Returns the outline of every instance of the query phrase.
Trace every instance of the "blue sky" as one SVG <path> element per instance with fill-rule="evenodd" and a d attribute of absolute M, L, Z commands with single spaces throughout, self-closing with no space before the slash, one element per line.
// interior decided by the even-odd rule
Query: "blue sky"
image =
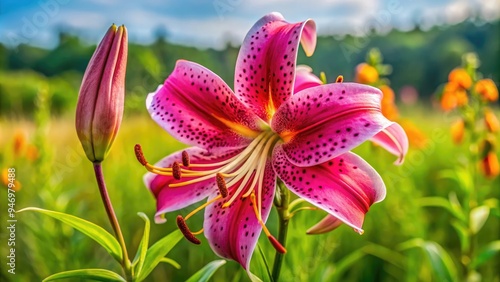
<path fill-rule="evenodd" d="M 371 27 L 375 27 L 381 32 L 388 31 L 393 27 L 405 30 L 411 28 L 416 20 L 426 27 L 438 24 L 456 23 L 466 19 L 474 12 L 487 21 L 500 18 L 500 0 L 349 0 L 319 0 L 315 1 L 299 0 L 186 0 L 182 1 L 162 0 L 123 1 L 119 0 L 0 0 L 0 41 L 12 45 L 23 43 L 29 43 L 41 46 L 51 47 L 57 44 L 57 30 L 64 30 L 76 33 L 92 43 L 98 41 L 111 23 L 127 25 L 131 41 L 148 43 L 152 41 L 157 30 L 166 30 L 170 41 L 202 47 L 222 47 L 228 39 L 236 44 L 240 42 L 254 22 L 267 13 L 275 11 L 282 13 L 289 22 L 296 22 L 310 18 L 315 19 L 319 34 L 344 34 L 348 33 L 362 35 Z"/>

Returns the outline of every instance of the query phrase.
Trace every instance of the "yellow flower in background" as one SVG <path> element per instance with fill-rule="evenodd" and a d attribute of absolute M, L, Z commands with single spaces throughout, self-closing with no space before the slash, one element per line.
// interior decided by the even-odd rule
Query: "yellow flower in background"
<path fill-rule="evenodd" d="M 459 119 L 452 123 L 452 124 L 450 128 L 452 139 L 455 144 L 460 144 L 463 140 L 465 132 L 465 123 L 463 119 Z"/>
<path fill-rule="evenodd" d="M 498 132 L 500 128 L 500 123 L 495 114 L 491 109 L 487 108 L 486 110 L 485 108 L 484 118 L 486 126 L 489 132 L 494 133 Z"/>
<path fill-rule="evenodd" d="M 448 78 L 449 82 L 453 82 L 457 83 L 457 85 L 464 89 L 468 89 L 470 88 L 472 84 L 472 80 L 470 76 L 465 69 L 461 68 L 454 68 L 449 74 Z"/>
<path fill-rule="evenodd" d="M 490 178 L 494 178 L 500 174 L 500 167 L 497 155 L 494 151 L 490 151 L 490 152 L 486 154 L 481 163 L 482 172 L 483 172 L 486 177 Z"/>
<path fill-rule="evenodd" d="M 8 176 L 9 174 L 9 170 L 8 168 L 4 168 L 2 169 L 1 178 L 1 185 L 5 187 L 5 188 L 9 188 L 9 183 L 11 183 Z M 9 189 L 11 189 L 15 191 L 19 191 L 21 188 L 21 184 L 18 180 L 14 180 L 13 184 L 15 185 Z"/>
<path fill-rule="evenodd" d="M 379 76 L 378 72 L 373 66 L 369 65 L 366 63 L 362 63 L 357 65 L 356 70 L 355 81 L 359 83 L 367 84 L 371 84 L 377 82 L 379 78 Z"/>
<path fill-rule="evenodd" d="M 13 144 L 13 148 L 14 156 L 17 157 L 21 155 L 26 145 L 27 141 L 26 134 L 22 131 L 17 131 L 14 135 L 13 140 L 14 138 Z"/>
<path fill-rule="evenodd" d="M 490 79 L 480 79 L 475 85 L 475 92 L 479 94 L 484 100 L 491 102 L 498 100 L 498 90 L 494 82 Z"/>

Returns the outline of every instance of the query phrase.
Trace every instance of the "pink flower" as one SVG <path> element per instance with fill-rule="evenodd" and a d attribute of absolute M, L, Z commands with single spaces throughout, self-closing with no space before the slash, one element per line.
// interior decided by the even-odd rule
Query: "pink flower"
<path fill-rule="evenodd" d="M 296 75 L 296 59 L 300 41 L 307 56 L 312 55 L 316 42 L 315 23 L 311 20 L 293 24 L 286 22 L 280 14 L 272 13 L 259 20 L 248 33 L 240 50 L 236 65 L 234 91 L 213 72 L 193 62 L 178 61 L 174 70 L 162 85 L 147 98 L 147 107 L 153 119 L 173 136 L 192 147 L 172 154 L 154 165 L 148 164 L 140 151 L 140 147 L 136 147 L 138 159 L 151 173 L 146 174 L 145 183 L 157 200 L 157 221 L 161 221 L 164 213 L 181 209 L 208 197 L 208 201 L 183 218 L 178 216 L 178 225 L 189 240 L 199 243 L 195 233 L 191 233 L 185 222 L 194 214 L 205 207 L 205 218 L 202 231 L 214 252 L 222 257 L 238 261 L 248 272 L 251 257 L 262 229 L 277 251 L 285 251 L 267 229 L 265 225 L 273 203 L 277 178 L 281 179 L 292 192 L 325 211 L 361 233 L 364 216 L 371 205 L 385 198 L 385 186 L 377 172 L 361 158 L 348 151 L 395 124 L 383 117 L 380 110 L 381 92 L 373 87 L 351 83 L 339 83 L 308 87 L 294 94 Z M 396 130 L 391 136 L 382 140 L 381 144 L 397 154 L 401 160 L 406 152 L 407 142 L 404 132 Z"/>
<path fill-rule="evenodd" d="M 127 58 L 128 38 L 125 26 L 118 27 L 113 24 L 108 31 L 95 51 L 88 65 L 82 80 L 76 111 L 76 128 L 78 136 L 88 159 L 93 162 L 101 162 L 106 156 L 115 138 L 122 120 L 124 104 L 125 86 L 125 78 Z"/>

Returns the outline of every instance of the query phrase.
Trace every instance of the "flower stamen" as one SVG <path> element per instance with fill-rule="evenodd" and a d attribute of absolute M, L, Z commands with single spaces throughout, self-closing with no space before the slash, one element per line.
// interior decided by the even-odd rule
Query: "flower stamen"
<path fill-rule="evenodd" d="M 181 169 L 178 163 L 176 162 L 175 161 L 172 165 L 172 177 L 173 175 L 174 179 L 179 180 L 181 179 Z"/>
<path fill-rule="evenodd" d="M 342 75 L 339 75 L 336 79 L 335 83 L 342 83 L 344 79 Z"/>
<path fill-rule="evenodd" d="M 220 174 L 222 173 L 217 173 L 216 178 L 217 187 L 218 187 L 220 194 L 223 197 L 221 198 L 226 198 L 228 195 L 228 191 L 224 177 Z"/>
<path fill-rule="evenodd" d="M 198 245 L 201 244 L 201 241 L 195 237 L 194 233 L 192 233 L 186 223 L 184 218 L 180 215 L 176 218 L 177 225 L 179 229 L 186 239 L 194 244 Z"/>
<path fill-rule="evenodd" d="M 190 159 L 189 154 L 185 151 L 183 151 L 182 154 L 182 162 L 183 166 L 188 167 L 189 167 L 190 163 Z"/>

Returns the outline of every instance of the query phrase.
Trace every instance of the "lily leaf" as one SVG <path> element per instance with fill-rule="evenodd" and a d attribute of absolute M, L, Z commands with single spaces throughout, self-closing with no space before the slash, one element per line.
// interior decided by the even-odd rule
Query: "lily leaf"
<path fill-rule="evenodd" d="M 368 254 L 364 251 L 365 250 L 359 249 L 344 257 L 336 264 L 334 271 L 330 276 L 325 279 L 325 281 L 341 281 L 342 276 L 344 272 L 348 270 L 352 265 Z"/>
<path fill-rule="evenodd" d="M 487 219 L 489 215 L 490 209 L 489 207 L 483 205 L 475 208 L 471 210 L 470 215 L 470 227 L 473 234 L 474 234 L 478 233 L 483 226 Z"/>
<path fill-rule="evenodd" d="M 47 215 L 64 223 L 78 230 L 92 239 L 105 248 L 107 252 L 111 254 L 119 263 L 122 259 L 122 251 L 120 246 L 117 240 L 111 234 L 101 227 L 93 223 L 75 216 L 59 212 L 52 211 L 33 207 L 28 207 L 16 212 L 33 211 L 38 212 Z"/>
<path fill-rule="evenodd" d="M 461 248 L 462 252 L 468 250 L 470 246 L 470 242 L 468 228 L 460 221 L 456 220 L 452 220 L 451 224 L 455 229 L 460 240 Z"/>
<path fill-rule="evenodd" d="M 114 272 L 104 269 L 81 269 L 79 270 L 74 270 L 57 273 L 50 276 L 44 279 L 43 282 L 52 281 L 61 279 L 76 278 L 92 280 L 99 281 L 104 281 L 108 282 L 111 281 L 116 282 L 114 281 L 126 282 L 126 280 L 118 274 Z"/>
<path fill-rule="evenodd" d="M 438 281 L 458 281 L 457 271 L 454 263 L 450 256 L 438 243 L 430 241 L 426 241 L 417 238 L 403 243 L 399 246 L 399 249 L 402 250 L 414 248 L 421 248 L 427 256 L 429 260 L 431 266 L 436 276 Z"/>
<path fill-rule="evenodd" d="M 183 237 L 182 233 L 178 230 L 176 230 L 171 233 L 158 241 L 148 249 L 144 262 L 142 272 L 138 276 L 138 281 L 143 281 L 153 270 L 162 260 L 168 253 Z"/>
<path fill-rule="evenodd" d="M 144 232 L 142 238 L 132 265 L 135 269 L 135 272 L 137 276 L 141 273 L 146 256 L 149 243 L 150 229 L 150 222 L 148 218 L 144 213 L 140 212 L 138 214 L 145 222 Z"/>
<path fill-rule="evenodd" d="M 425 197 L 419 199 L 417 203 L 421 206 L 436 207 L 441 207 L 445 209 L 451 213 L 454 216 L 460 220 L 465 221 L 465 216 L 461 210 L 458 210 L 452 206 L 452 205 L 447 199 L 439 197 Z"/>
<path fill-rule="evenodd" d="M 218 261 L 213 261 L 208 264 L 198 271 L 196 273 L 186 280 L 186 282 L 204 282 L 208 281 L 218 268 L 219 268 L 227 262 L 224 260 L 216 260 Z"/>
<path fill-rule="evenodd" d="M 486 245 L 476 257 L 473 261 L 471 265 L 475 269 L 485 263 L 490 259 L 496 255 L 498 253 L 500 253 L 500 240 L 495 241 L 491 242 L 487 245 Z"/>
<path fill-rule="evenodd" d="M 161 259 L 160 262 L 163 262 L 171 265 L 175 268 L 177 269 L 181 269 L 181 265 L 179 263 L 172 259 L 165 257 Z"/>

